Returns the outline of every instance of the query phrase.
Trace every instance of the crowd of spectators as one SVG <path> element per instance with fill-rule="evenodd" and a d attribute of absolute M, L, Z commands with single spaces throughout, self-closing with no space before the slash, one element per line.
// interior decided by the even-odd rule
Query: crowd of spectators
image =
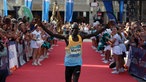
<path fill-rule="evenodd" d="M 57 45 L 57 41 L 58 39 L 51 36 L 46 33 L 41 27 L 44 25 L 50 30 L 54 33 L 58 33 L 56 29 L 57 28 L 55 24 L 51 23 L 41 22 L 40 19 L 33 19 L 32 22 L 29 22 L 29 18 L 25 17 L 17 19 L 16 19 L 9 17 L 4 17 L 0 16 L 0 66 L 0 70 L 4 72 L 6 77 L 9 73 L 10 73 L 26 63 L 32 59 L 32 66 L 42 66 L 41 62 L 43 59 L 48 58 L 49 53 L 48 53 L 52 48 L 53 50 L 53 45 Z M 94 49 L 103 56 L 103 63 L 108 64 L 115 62 L 114 63 L 116 64 L 113 72 L 111 73 L 118 74 L 125 71 L 125 65 L 129 66 L 124 62 L 126 62 L 125 58 L 128 57 L 128 53 L 126 53 L 130 50 L 130 46 L 134 46 L 142 49 L 146 49 L 146 26 L 144 22 L 137 21 L 127 22 L 122 24 L 120 23 L 117 24 L 113 21 L 109 21 L 109 23 L 107 24 L 99 24 L 101 23 L 97 21 L 92 24 L 87 24 L 83 23 L 79 24 L 80 33 L 83 34 L 88 34 L 96 32 L 97 28 L 102 27 L 109 27 L 109 29 L 107 29 L 103 32 L 100 34 L 94 37 L 90 38 L 92 41 L 92 48 Z M 68 23 L 62 25 L 62 35 L 66 36 L 70 33 L 72 24 Z M 1 76 L 4 75 L 1 71 L 0 77 L 0 81 L 2 79 Z"/>
<path fill-rule="evenodd" d="M 133 21 L 124 23 L 118 23 L 118 24 L 113 21 L 109 21 L 109 23 L 104 26 L 110 27 L 107 29 L 102 33 L 98 35 L 96 36 L 98 37 L 92 37 L 92 48 L 96 50 L 96 52 L 100 53 L 103 58 L 101 59 L 105 64 L 109 64 L 109 67 L 113 69 L 112 73 L 114 74 L 118 74 L 125 71 L 129 67 L 130 63 L 130 57 L 129 52 L 131 51 L 131 47 L 134 47 L 146 50 L 146 26 L 144 22 L 137 21 Z M 101 24 L 95 22 L 97 28 L 101 26 Z"/>
<path fill-rule="evenodd" d="M 57 40 L 50 36 L 42 30 L 41 25 L 42 22 L 38 19 L 33 19 L 32 22 L 29 22 L 29 18 L 25 17 L 17 19 L 17 20 L 13 18 L 9 17 L 4 17 L 0 16 L 0 80 L 1 82 L 5 82 L 5 78 L 7 75 L 12 73 L 13 71 L 22 66 L 27 62 L 31 60 L 33 66 L 41 66 L 42 64 L 40 63 L 43 59 L 48 58 L 49 52 L 52 48 L 53 50 L 53 45 L 57 45 Z M 54 28 L 54 24 L 51 24 L 50 22 L 49 27 L 51 27 L 47 29 L 49 29 L 53 32 L 55 32 Z"/>
<path fill-rule="evenodd" d="M 1 47 L 0 54 L 0 70 L 2 71 L 0 76 L 0 80 L 4 80 L 1 82 L 4 82 L 5 79 L 4 79 L 7 75 L 12 73 L 13 71 L 22 66 L 27 62 L 29 61 L 32 62 L 32 66 L 39 66 L 43 65 L 41 63 L 43 59 L 48 58 L 49 53 L 55 44 L 56 47 L 58 39 L 47 34 L 47 33 L 40 27 L 45 26 L 54 33 L 58 33 L 57 30 L 56 24 L 54 23 L 43 22 L 39 19 L 35 18 L 30 22 L 29 23 L 29 18 L 25 17 L 16 19 L 11 17 L 4 17 L 0 16 L 0 49 Z M 62 28 L 63 35 L 67 36 L 70 32 L 70 31 L 72 24 L 68 23 L 67 23 L 63 25 Z M 81 33 L 84 34 L 88 33 L 89 24 L 82 23 L 80 26 Z M 87 28 L 83 29 L 85 28 L 81 28 L 85 26 Z M 1 77 L 4 75 L 5 72 L 5 77 Z"/>

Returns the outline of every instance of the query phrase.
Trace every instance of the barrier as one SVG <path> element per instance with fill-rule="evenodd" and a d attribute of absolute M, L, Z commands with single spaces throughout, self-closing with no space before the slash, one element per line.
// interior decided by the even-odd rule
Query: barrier
<path fill-rule="evenodd" d="M 8 68 L 8 59 L 6 46 L 3 51 L 0 51 L 0 82 L 5 82 L 6 78 L 7 77 L 9 73 Z"/>
<path fill-rule="evenodd" d="M 133 75 L 143 79 L 144 80 L 146 80 L 146 50 L 145 49 L 141 49 L 136 47 L 131 47 L 132 52 L 131 50 L 129 56 L 130 54 L 130 57 L 131 61 L 129 69 L 129 73 Z"/>

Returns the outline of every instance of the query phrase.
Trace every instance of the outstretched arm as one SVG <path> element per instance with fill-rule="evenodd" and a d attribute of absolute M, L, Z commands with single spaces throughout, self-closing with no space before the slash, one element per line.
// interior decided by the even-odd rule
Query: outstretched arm
<path fill-rule="evenodd" d="M 42 29 L 46 32 L 51 36 L 61 39 L 66 39 L 66 37 L 61 35 L 52 33 L 51 31 L 47 29 L 44 25 L 42 25 Z"/>
<path fill-rule="evenodd" d="M 93 36 L 97 36 L 98 34 L 103 32 L 106 28 L 105 27 L 100 29 L 94 33 L 85 35 L 82 36 L 82 40 L 83 39 L 89 38 Z"/>

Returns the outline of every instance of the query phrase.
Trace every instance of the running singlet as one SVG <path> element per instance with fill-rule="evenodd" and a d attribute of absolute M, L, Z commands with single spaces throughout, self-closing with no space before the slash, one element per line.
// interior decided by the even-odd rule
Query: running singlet
<path fill-rule="evenodd" d="M 72 37 L 70 34 L 69 39 L 69 43 L 67 47 L 65 49 L 66 53 L 64 62 L 65 66 L 73 66 L 82 65 L 82 40 L 80 35 L 77 35 L 79 39 L 79 41 L 74 41 L 73 42 Z"/>

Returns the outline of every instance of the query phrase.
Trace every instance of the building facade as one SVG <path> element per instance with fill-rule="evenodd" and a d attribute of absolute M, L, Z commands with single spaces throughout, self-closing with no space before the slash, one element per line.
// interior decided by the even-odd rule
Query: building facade
<path fill-rule="evenodd" d="M 104 21 L 102 22 L 106 23 L 108 20 L 107 14 L 103 4 L 102 0 L 74 0 L 74 7 L 73 20 L 79 22 L 83 22 L 90 23 L 88 22 L 92 23 L 95 19 L 100 19 Z M 124 8 L 124 12 L 123 21 L 139 19 L 143 19 L 144 20 L 146 16 L 146 8 L 144 8 L 144 3 L 145 5 L 146 1 L 143 0 L 142 2 L 134 0 L 128 0 L 131 1 L 135 1 L 135 4 L 132 4 L 128 2 L 125 2 Z M 32 12 L 33 12 L 34 17 L 36 17 L 41 18 L 42 6 L 42 0 L 33 0 Z M 65 0 L 50 0 L 51 4 L 50 7 L 49 18 L 52 14 L 52 10 L 53 2 L 57 1 L 57 3 L 59 7 L 59 11 L 62 17 L 62 21 L 64 18 L 65 4 Z M 24 0 L 7 0 L 8 2 L 8 8 L 9 12 L 8 13 L 9 15 L 13 15 L 14 13 L 14 6 L 20 6 L 24 4 Z M 113 2 L 114 13 L 118 20 L 119 4 L 116 0 L 114 1 Z M 3 12 L 3 0 L 0 0 L 0 15 L 4 15 L 2 14 Z M 136 6 L 135 11 L 132 10 L 132 7 L 130 12 L 130 10 L 129 5 L 133 5 Z M 95 6 L 91 6 L 91 3 L 95 3 L 93 2 L 96 1 L 97 5 Z M 132 14 L 134 17 L 129 18 L 131 12 L 135 12 Z M 136 19 L 131 19 L 134 18 Z"/>

